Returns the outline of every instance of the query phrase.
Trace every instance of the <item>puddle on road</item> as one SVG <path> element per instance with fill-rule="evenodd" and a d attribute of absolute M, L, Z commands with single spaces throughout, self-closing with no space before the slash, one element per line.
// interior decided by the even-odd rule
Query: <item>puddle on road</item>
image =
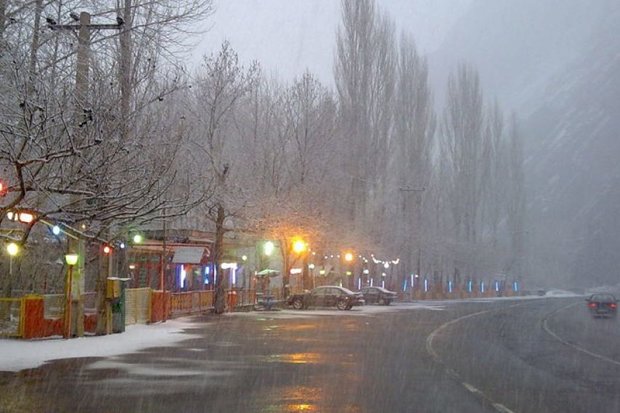
<path fill-rule="evenodd" d="M 259 361 L 268 362 L 286 363 L 295 364 L 315 364 L 322 363 L 326 361 L 323 355 L 318 353 L 293 353 L 289 354 L 278 354 L 274 355 L 262 356 L 258 358 Z"/>

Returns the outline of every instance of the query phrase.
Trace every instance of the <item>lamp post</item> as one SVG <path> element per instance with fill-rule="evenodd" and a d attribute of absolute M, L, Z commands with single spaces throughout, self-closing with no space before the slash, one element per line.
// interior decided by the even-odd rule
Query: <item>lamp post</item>
<path fill-rule="evenodd" d="M 70 253 L 65 255 L 65 261 L 68 267 L 67 275 L 66 288 L 65 318 L 65 338 L 70 338 L 72 334 L 72 322 L 71 318 L 72 296 L 72 289 L 73 267 L 78 263 L 79 255 L 74 253 Z"/>
<path fill-rule="evenodd" d="M 310 263 L 308 266 L 309 271 L 310 269 L 311 275 L 311 288 L 315 288 L 316 286 L 315 275 L 314 268 L 315 270 L 315 265 L 314 263 Z"/>
<path fill-rule="evenodd" d="M 354 272 L 352 266 L 353 261 L 354 257 L 352 252 L 346 252 L 344 255 L 344 259 L 346 263 L 346 269 L 345 271 L 347 283 L 347 287 L 352 290 L 354 289 Z"/>

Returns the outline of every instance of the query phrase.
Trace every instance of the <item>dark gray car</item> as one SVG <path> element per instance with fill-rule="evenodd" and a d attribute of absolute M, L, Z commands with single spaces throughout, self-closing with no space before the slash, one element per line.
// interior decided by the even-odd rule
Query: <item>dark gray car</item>
<path fill-rule="evenodd" d="M 590 311 L 594 317 L 599 317 L 616 316 L 617 312 L 617 299 L 612 294 L 604 293 L 600 293 L 598 294 L 594 294 L 586 299 L 588 307 Z"/>
<path fill-rule="evenodd" d="M 371 304 L 388 305 L 397 298 L 397 294 L 394 292 L 378 286 L 366 286 L 368 287 L 363 287 L 360 291 L 363 295 L 366 303 Z"/>
<path fill-rule="evenodd" d="M 338 286 L 319 286 L 308 292 L 301 294 L 294 294 L 287 299 L 287 304 L 292 306 L 295 309 L 304 309 L 312 306 L 321 307 L 328 307 L 335 306 L 340 310 L 349 310 L 354 306 L 364 305 L 364 300 L 362 294 L 353 292 L 345 288 Z"/>

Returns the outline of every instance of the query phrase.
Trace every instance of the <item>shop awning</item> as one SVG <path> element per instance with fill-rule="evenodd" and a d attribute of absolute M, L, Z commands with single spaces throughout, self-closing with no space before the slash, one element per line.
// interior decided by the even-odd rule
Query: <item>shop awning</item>
<path fill-rule="evenodd" d="M 180 264 L 200 264 L 205 253 L 205 247 L 184 247 L 176 246 L 175 249 L 174 256 L 172 262 Z"/>

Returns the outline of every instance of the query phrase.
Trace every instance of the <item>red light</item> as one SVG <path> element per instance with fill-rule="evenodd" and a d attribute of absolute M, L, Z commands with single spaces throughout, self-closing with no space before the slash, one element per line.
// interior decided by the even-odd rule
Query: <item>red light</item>
<path fill-rule="evenodd" d="M 614 309 L 617 308 L 617 304 L 616 303 L 612 303 L 611 302 L 610 307 Z"/>
<path fill-rule="evenodd" d="M 587 305 L 591 308 L 596 308 L 597 306 L 597 304 L 592 302 Z"/>
<path fill-rule="evenodd" d="M 106 245 L 103 248 L 104 255 L 105 254 L 110 254 L 112 250 L 110 246 Z"/>
<path fill-rule="evenodd" d="M 0 181 L 0 196 L 5 196 L 7 192 L 8 188 L 7 187 L 4 183 L 5 182 Z"/>

